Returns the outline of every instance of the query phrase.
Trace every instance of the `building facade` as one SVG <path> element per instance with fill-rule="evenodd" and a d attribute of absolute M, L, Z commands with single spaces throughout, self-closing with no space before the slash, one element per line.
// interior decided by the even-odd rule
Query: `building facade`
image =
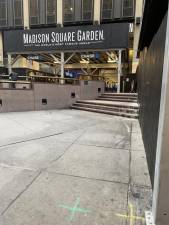
<path fill-rule="evenodd" d="M 70 26 L 83 25 L 87 24 L 114 23 L 124 21 L 134 23 L 135 7 L 135 0 L 0 0 L 0 66 L 3 66 L 5 63 L 4 58 L 7 58 L 3 49 L 3 34 L 5 30 L 28 29 L 51 27 Z"/>
<path fill-rule="evenodd" d="M 93 23 L 93 21 L 106 22 L 113 22 L 117 20 L 132 20 L 134 16 L 134 0 L 72 0 L 0 0 L 0 29 L 13 29 L 32 28 L 36 26 L 53 26 L 65 24 Z M 25 11 L 28 10 L 28 13 Z"/>

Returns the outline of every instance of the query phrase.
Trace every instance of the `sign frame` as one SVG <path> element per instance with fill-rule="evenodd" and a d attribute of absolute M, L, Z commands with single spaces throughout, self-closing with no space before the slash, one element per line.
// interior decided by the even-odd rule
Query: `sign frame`
<path fill-rule="evenodd" d="M 112 49 L 123 49 L 128 48 L 129 37 L 129 23 L 116 23 L 112 24 L 92 25 L 84 26 L 60 27 L 48 28 L 44 28 L 25 30 L 12 30 L 4 32 L 4 51 L 9 54 L 32 54 L 43 53 L 66 52 L 70 52 L 74 51 L 78 52 L 91 51 L 106 51 Z"/>

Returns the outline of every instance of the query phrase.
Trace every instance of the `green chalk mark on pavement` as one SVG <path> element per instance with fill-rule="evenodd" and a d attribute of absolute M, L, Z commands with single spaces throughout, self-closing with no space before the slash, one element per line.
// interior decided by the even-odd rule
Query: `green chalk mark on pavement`
<path fill-rule="evenodd" d="M 89 210 L 78 207 L 80 202 L 80 199 L 78 198 L 75 203 L 74 207 L 69 207 L 71 206 L 65 205 L 63 204 L 59 205 L 59 207 L 64 208 L 70 211 L 71 212 L 70 219 L 68 220 L 72 221 L 74 219 L 76 212 L 84 213 L 84 214 L 92 212 Z"/>

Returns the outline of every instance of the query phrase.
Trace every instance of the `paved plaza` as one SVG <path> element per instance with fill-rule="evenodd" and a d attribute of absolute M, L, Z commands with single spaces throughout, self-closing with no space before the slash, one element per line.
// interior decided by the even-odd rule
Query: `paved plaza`
<path fill-rule="evenodd" d="M 152 196 L 145 154 L 138 121 L 108 115 L 72 110 L 57 110 L 53 111 L 49 111 L 9 113 L 0 114 L 0 203 L 0 225 L 145 225 L 144 215 L 146 210 L 150 210 Z"/>

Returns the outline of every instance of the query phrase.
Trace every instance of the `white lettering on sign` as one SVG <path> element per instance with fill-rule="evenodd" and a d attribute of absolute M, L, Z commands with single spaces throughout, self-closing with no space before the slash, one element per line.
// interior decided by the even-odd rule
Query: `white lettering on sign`
<path fill-rule="evenodd" d="M 25 34 L 24 32 L 23 37 L 23 41 L 24 45 L 35 44 L 50 44 L 54 43 L 58 44 L 63 43 L 68 44 L 66 43 L 81 42 L 91 42 L 104 41 L 104 31 L 102 30 L 94 30 L 88 31 L 90 30 L 85 31 L 79 30 L 76 33 L 75 31 L 69 32 L 56 32 L 37 34 L 31 34 L 29 33 Z"/>
<path fill-rule="evenodd" d="M 103 30 L 99 31 L 101 30 L 91 31 L 84 31 L 78 30 L 77 35 L 77 39 L 79 42 L 82 41 L 103 41 L 104 39 L 104 34 Z"/>
<path fill-rule="evenodd" d="M 50 35 L 48 34 L 23 34 L 23 40 L 24 44 L 34 44 L 49 43 L 50 41 Z"/>

